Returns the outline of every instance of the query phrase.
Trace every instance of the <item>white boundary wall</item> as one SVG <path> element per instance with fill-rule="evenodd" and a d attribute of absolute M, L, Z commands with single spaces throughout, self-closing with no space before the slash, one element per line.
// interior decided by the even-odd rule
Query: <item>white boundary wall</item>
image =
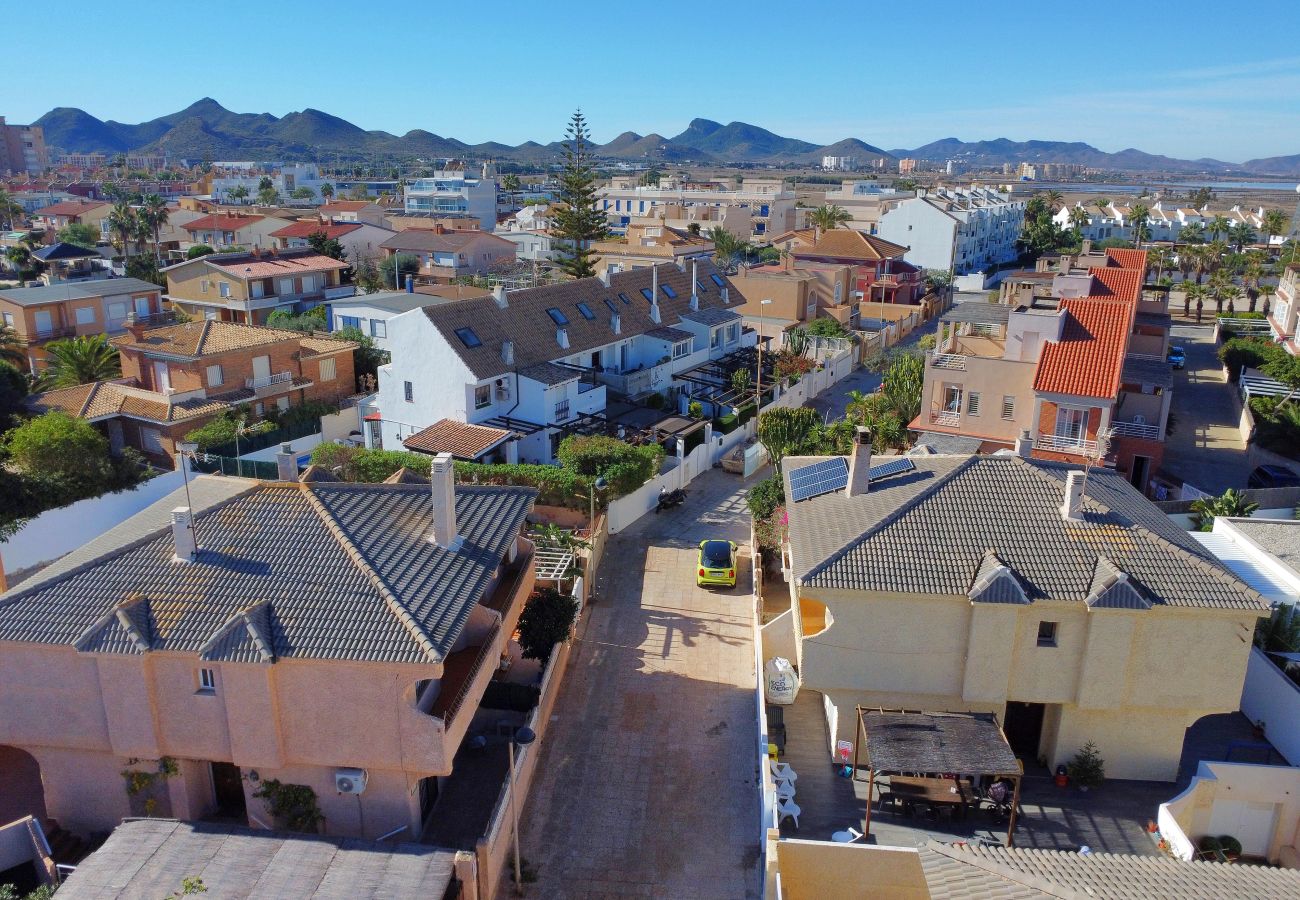
<path fill-rule="evenodd" d="M 1253 722 L 1264 722 L 1266 739 L 1293 765 L 1300 764 L 1300 688 L 1275 664 L 1257 647 L 1252 649 L 1248 662 L 1240 709 Z"/>
<path fill-rule="evenodd" d="M 183 477 L 181 471 L 171 471 L 155 477 L 131 490 L 101 495 L 45 512 L 30 521 L 6 542 L 0 542 L 0 556 L 5 572 L 13 575 L 38 565 L 49 563 L 96 538 L 121 522 L 183 486 Z"/>

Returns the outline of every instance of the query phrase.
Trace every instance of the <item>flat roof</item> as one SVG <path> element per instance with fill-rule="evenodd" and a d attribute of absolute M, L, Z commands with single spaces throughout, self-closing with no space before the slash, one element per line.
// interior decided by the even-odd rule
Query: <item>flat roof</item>
<path fill-rule="evenodd" d="M 61 301 L 150 291 L 162 293 L 163 289 L 160 285 L 134 278 L 104 278 L 73 282 L 61 282 L 50 286 L 0 289 L 0 298 L 25 306 L 38 305 Z"/>
<path fill-rule="evenodd" d="M 970 301 L 956 305 L 941 316 L 941 321 L 949 322 L 983 324 L 1007 324 L 1011 307 L 997 303 Z"/>
<path fill-rule="evenodd" d="M 412 843 L 380 843 L 345 837 L 306 835 L 167 819 L 128 819 L 114 830 L 102 847 L 83 860 L 58 890 L 61 900 L 80 900 L 172 896 L 186 876 L 201 878 L 208 896 L 224 898 L 312 898 L 443 897 L 454 878 L 455 851 Z"/>

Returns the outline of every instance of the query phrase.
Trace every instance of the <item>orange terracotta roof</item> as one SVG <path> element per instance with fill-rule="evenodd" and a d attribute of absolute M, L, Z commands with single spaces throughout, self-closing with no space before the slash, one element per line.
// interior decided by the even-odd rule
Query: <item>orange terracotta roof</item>
<path fill-rule="evenodd" d="M 64 201 L 36 210 L 32 215 L 45 217 L 60 216 L 75 216 L 83 214 L 90 210 L 100 207 L 110 206 L 111 204 L 100 201 L 77 200 L 75 201 Z"/>
<path fill-rule="evenodd" d="M 35 395 L 28 400 L 28 407 L 36 412 L 59 410 L 73 416 L 90 421 L 120 415 L 164 424 L 188 420 L 217 413 L 230 408 L 231 402 L 227 399 L 197 397 L 175 401 L 170 396 L 136 387 L 133 380 L 124 380 L 116 382 L 99 382 Z"/>
<path fill-rule="evenodd" d="M 322 205 L 318 210 L 323 213 L 340 212 L 352 212 L 359 211 L 371 205 L 373 201 L 345 200 L 338 200 Z"/>
<path fill-rule="evenodd" d="M 316 219 L 309 219 L 295 222 L 271 233 L 271 237 L 290 238 L 306 238 L 313 234 L 324 231 L 329 239 L 336 239 L 362 227 L 362 223 L 349 222 L 337 223 L 323 223 Z"/>
<path fill-rule="evenodd" d="M 199 258 L 207 264 L 227 271 L 235 277 L 245 279 L 267 278 L 300 273 L 345 269 L 349 264 L 320 254 L 310 254 L 290 256 L 277 256 L 264 254 L 256 259 L 243 254 L 232 254 L 233 259 L 224 258 L 226 254 L 211 254 Z"/>
<path fill-rule="evenodd" d="M 1095 267 L 1090 269 L 1090 273 L 1103 286 L 1105 290 L 1094 290 L 1092 296 L 1103 297 L 1114 297 L 1127 301 L 1135 301 L 1139 298 L 1144 280 L 1144 271 L 1139 269 L 1127 269 L 1107 267 Z"/>
<path fill-rule="evenodd" d="M 218 213 L 205 216 L 185 223 L 182 227 L 189 231 L 213 230 L 234 231 L 262 220 L 266 217 L 260 215 L 244 214 L 233 215 L 225 213 Z"/>
<path fill-rule="evenodd" d="M 796 248 L 792 252 L 796 257 L 807 256 L 826 256 L 859 260 L 878 261 L 886 259 L 902 258 L 907 248 L 867 233 L 849 229 L 833 229 L 822 234 L 815 244 L 809 247 Z"/>
<path fill-rule="evenodd" d="M 510 431 L 485 426 L 464 423 L 449 419 L 443 419 L 403 440 L 403 445 L 408 449 L 432 454 L 447 453 L 464 460 L 472 461 L 510 436 Z"/>
<path fill-rule="evenodd" d="M 138 339 L 129 333 L 113 338 L 110 342 L 119 348 L 139 350 L 177 356 L 195 358 L 305 338 L 303 333 L 207 319 L 149 329 Z"/>
<path fill-rule="evenodd" d="M 1048 393 L 1113 400 L 1118 392 L 1129 331 L 1136 306 L 1135 300 L 1120 302 L 1106 296 L 1064 299 L 1060 306 L 1067 314 L 1061 340 L 1045 344 L 1035 371 L 1034 387 L 1035 393 Z"/>
<path fill-rule="evenodd" d="M 1145 270 L 1148 264 L 1148 254 L 1146 250 L 1120 248 L 1106 248 L 1107 266 L 1129 269 Z"/>

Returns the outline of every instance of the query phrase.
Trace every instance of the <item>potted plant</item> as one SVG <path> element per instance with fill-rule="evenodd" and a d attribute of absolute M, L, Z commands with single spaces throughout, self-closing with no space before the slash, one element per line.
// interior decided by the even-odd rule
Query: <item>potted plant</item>
<path fill-rule="evenodd" d="M 1228 862 L 1236 862 L 1240 857 L 1242 853 L 1242 845 L 1238 839 L 1231 835 L 1220 835 L 1217 839 L 1219 845 Z"/>
<path fill-rule="evenodd" d="M 1104 780 L 1104 762 L 1094 742 L 1088 741 L 1076 754 L 1068 765 L 1068 774 L 1081 791 L 1086 792 L 1091 788 L 1102 784 Z"/>

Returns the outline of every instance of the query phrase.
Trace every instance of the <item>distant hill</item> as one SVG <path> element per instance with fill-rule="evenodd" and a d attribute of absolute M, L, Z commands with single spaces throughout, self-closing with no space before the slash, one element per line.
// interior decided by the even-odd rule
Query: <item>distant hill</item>
<path fill-rule="evenodd" d="M 381 131 L 367 131 L 341 118 L 310 108 L 279 117 L 266 113 L 235 113 L 206 97 L 184 109 L 137 125 L 101 120 L 80 109 L 59 106 L 35 122 L 44 128 L 46 144 L 71 152 L 121 153 L 138 150 L 164 152 L 174 158 L 280 159 L 287 160 L 390 158 L 487 157 L 533 164 L 552 164 L 562 157 L 562 142 L 540 143 L 531 141 L 515 146 L 490 141 L 472 145 L 419 128 L 400 136 Z M 1083 142 L 987 140 L 968 143 L 952 136 L 912 149 L 885 150 L 853 137 L 823 147 L 739 121 L 725 124 L 697 117 L 675 137 L 627 131 L 595 150 L 597 156 L 608 159 L 645 162 L 719 164 L 725 163 L 819 165 L 823 156 L 854 156 L 862 164 L 905 156 L 938 163 L 952 158 L 976 165 L 1029 162 L 1075 163 L 1104 170 L 1216 175 L 1230 173 L 1300 176 L 1300 155 L 1257 159 L 1238 165 L 1211 159 L 1181 160 L 1129 148 L 1110 154 Z"/>

